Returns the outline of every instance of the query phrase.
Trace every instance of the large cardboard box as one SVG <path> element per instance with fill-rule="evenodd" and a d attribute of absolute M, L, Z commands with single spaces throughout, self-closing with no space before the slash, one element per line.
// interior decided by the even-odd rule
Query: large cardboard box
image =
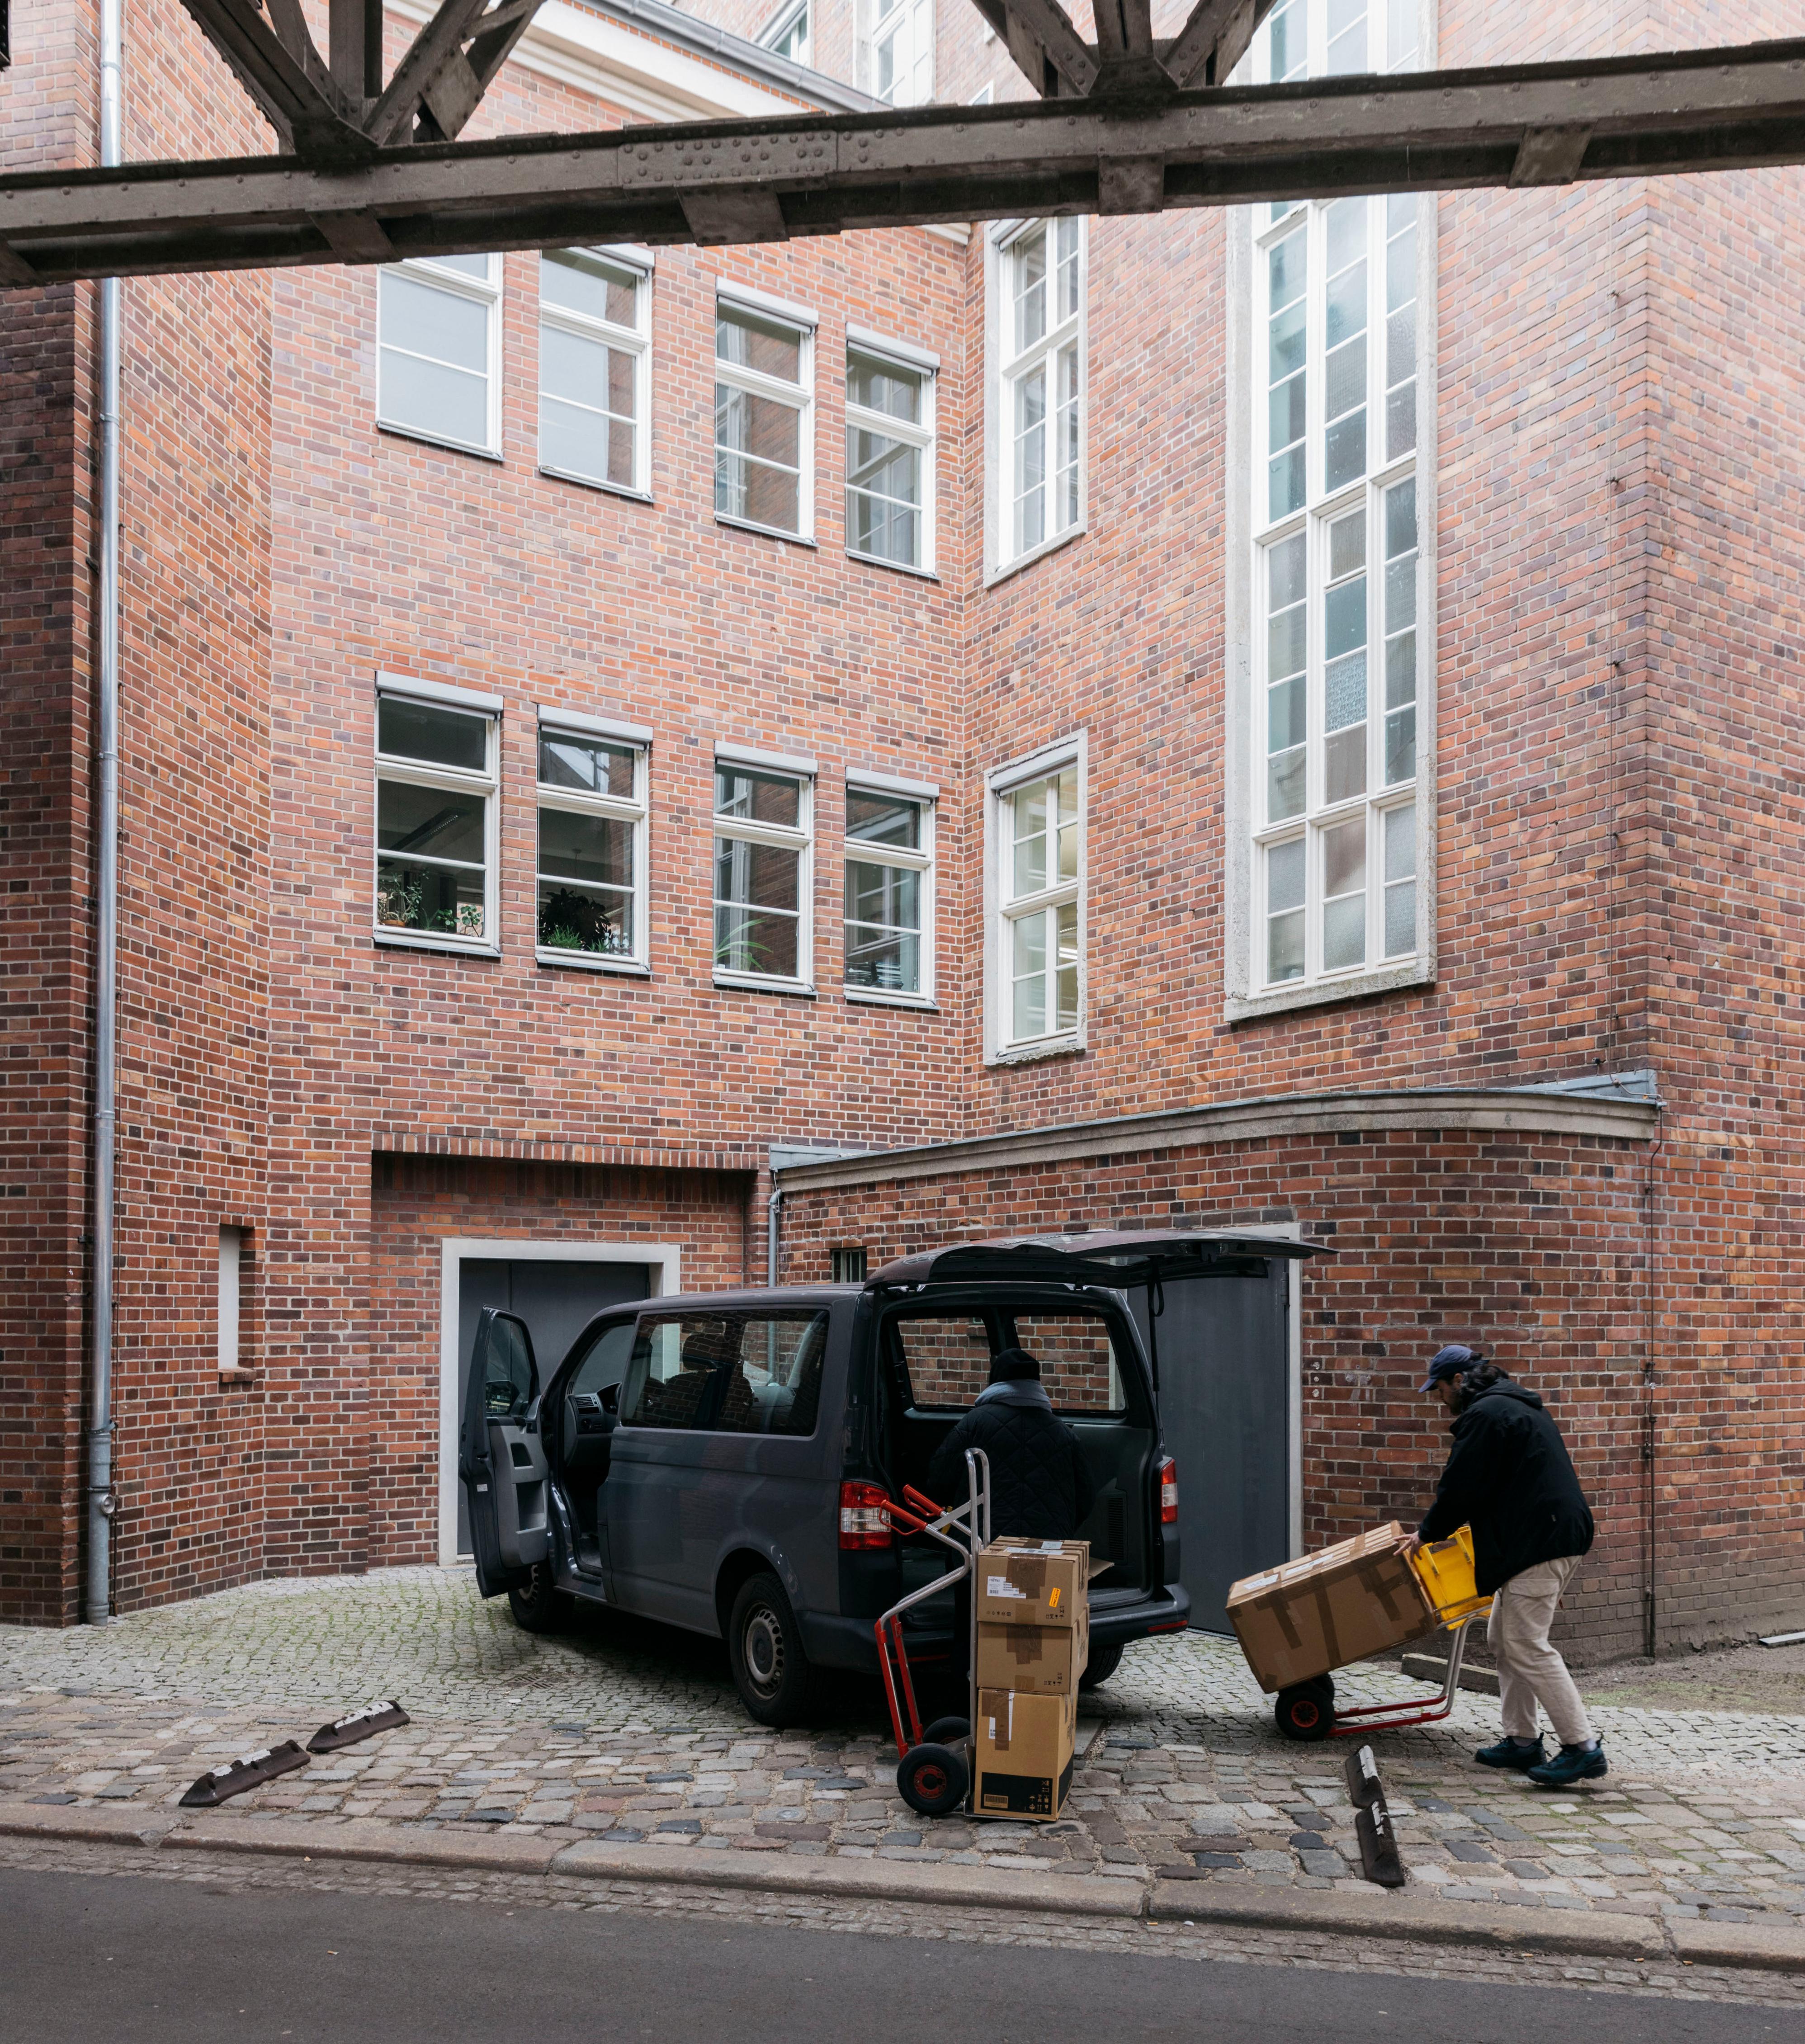
<path fill-rule="evenodd" d="M 1399 1523 L 1391 1522 L 1313 1554 L 1235 1583 L 1228 1594 L 1227 1612 L 1250 1666 L 1265 1690 L 1274 1692 L 1408 1642 L 1434 1627 L 1438 1618 L 1418 1575 L 1397 1550 L 1405 1533 Z"/>
<path fill-rule="evenodd" d="M 1011 1537 L 993 1541 L 978 1554 L 976 1618 L 981 1623 L 1070 1627 L 1080 1623 L 1080 1612 L 1087 1609 L 1089 1581 L 1112 1566 L 1107 1562 L 1092 1564 L 1087 1541 L 1038 1541 Z"/>
<path fill-rule="evenodd" d="M 978 1623 L 975 1673 L 978 1687 L 1033 1695 L 1074 1696 L 1089 1658 L 1088 1606 L 1081 1612 L 1080 1622 L 1073 1627 Z"/>
<path fill-rule="evenodd" d="M 1073 1765 L 1076 1709 L 1075 1696 L 1036 1695 L 980 1688 L 977 1720 L 974 1730 L 974 1809 L 981 1815 L 1051 1823 L 1059 1815 L 1070 1786 Z"/>

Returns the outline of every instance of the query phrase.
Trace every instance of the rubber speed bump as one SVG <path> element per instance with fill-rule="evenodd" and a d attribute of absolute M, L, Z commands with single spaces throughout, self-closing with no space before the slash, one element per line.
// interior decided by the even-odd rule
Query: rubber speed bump
<path fill-rule="evenodd" d="M 410 1723 L 409 1717 L 395 1700 L 374 1703 L 322 1726 L 308 1742 L 307 1752 L 315 1754 L 328 1754 L 351 1745 L 380 1732 Z"/>
<path fill-rule="evenodd" d="M 235 1796 L 309 1764 L 309 1756 L 294 1740 L 288 1740 L 271 1749 L 262 1750 L 202 1775 L 181 1798 L 179 1807 L 187 1808 L 214 1808 Z"/>

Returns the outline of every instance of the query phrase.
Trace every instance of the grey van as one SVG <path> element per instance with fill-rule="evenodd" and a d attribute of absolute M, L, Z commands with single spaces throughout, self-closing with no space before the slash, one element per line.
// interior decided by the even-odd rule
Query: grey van
<path fill-rule="evenodd" d="M 876 1671 L 875 1620 L 903 1594 L 945 1571 L 942 1548 L 893 1532 L 882 1508 L 908 1483 L 923 1490 L 933 1451 L 988 1382 L 991 1357 L 1012 1346 L 1035 1354 L 1055 1410 L 1079 1439 L 1095 1481 L 1096 1502 L 1080 1533 L 1110 1567 L 1093 1589 L 1089 1687 L 1108 1680 L 1129 1641 L 1186 1627 L 1191 1604 L 1180 1580 L 1176 1471 L 1162 1443 L 1154 1366 L 1129 1304 L 1132 1289 L 1308 1252 L 1288 1239 L 1127 1232 L 962 1244 L 891 1262 L 863 1284 L 736 1290 L 654 1299 L 598 1314 L 543 1385 L 524 1321 L 491 1308 L 481 1316 L 460 1435 L 460 1458 L 482 1595 L 507 1594 L 516 1622 L 535 1631 L 555 1627 L 579 1599 L 725 1639 L 739 1694 L 756 1721 L 778 1727 L 798 1720 L 815 1668 Z M 919 1608 L 908 1636 L 912 1664 L 947 1658 L 951 1645 L 952 1601 L 943 1596 Z"/>

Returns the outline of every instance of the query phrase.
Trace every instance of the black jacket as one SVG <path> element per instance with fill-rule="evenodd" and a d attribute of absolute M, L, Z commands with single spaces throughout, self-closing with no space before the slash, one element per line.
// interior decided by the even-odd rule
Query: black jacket
<path fill-rule="evenodd" d="M 1463 1523 L 1470 1523 L 1475 1544 L 1477 1589 L 1488 1594 L 1524 1570 L 1546 1561 L 1588 1552 L 1595 1537 L 1593 1518 L 1557 1428 L 1537 1394 L 1507 1379 L 1486 1389 L 1453 1423 L 1454 1447 L 1419 1535 L 1426 1542 L 1446 1539 Z"/>
<path fill-rule="evenodd" d="M 989 1460 L 993 1535 L 1060 1539 L 1073 1538 L 1094 1502 L 1095 1489 L 1076 1437 L 1056 1416 L 1039 1383 L 1016 1382 L 990 1389 L 956 1424 L 931 1460 L 926 1489 L 939 1504 L 948 1508 L 964 1503 L 969 1492 L 963 1455 L 967 1447 L 984 1450 Z"/>

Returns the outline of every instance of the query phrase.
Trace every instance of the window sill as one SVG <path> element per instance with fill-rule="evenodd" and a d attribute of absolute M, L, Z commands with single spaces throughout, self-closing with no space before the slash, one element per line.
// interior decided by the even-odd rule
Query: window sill
<path fill-rule="evenodd" d="M 799 532 L 767 526 L 749 521 L 738 519 L 716 511 L 714 521 L 719 526 L 772 538 L 810 550 L 818 550 L 818 543 L 812 536 Z"/>
<path fill-rule="evenodd" d="M 373 932 L 373 942 L 380 947 L 417 951 L 484 959 L 500 959 L 500 947 L 486 943 L 379 930 Z"/>
<path fill-rule="evenodd" d="M 847 559 L 859 563 L 938 584 L 942 579 L 935 568 L 919 567 L 864 554 L 848 547 L 846 551 Z"/>
<path fill-rule="evenodd" d="M 807 982 L 762 977 L 751 974 L 738 975 L 716 970 L 712 982 L 717 989 L 791 997 L 813 1000 L 818 997 L 816 988 Z"/>
<path fill-rule="evenodd" d="M 570 969 L 579 971 L 649 979 L 651 975 L 650 966 L 637 960 L 593 956 L 543 947 L 536 949 L 536 962 L 542 967 Z"/>
<path fill-rule="evenodd" d="M 619 498 L 633 502 L 650 505 L 655 501 L 651 493 L 566 471 L 542 463 L 537 472 L 543 477 L 569 483 L 575 486 Z"/>
<path fill-rule="evenodd" d="M 1084 1054 L 1087 1046 L 1083 1035 L 1069 1035 L 998 1048 L 986 1053 L 985 1062 L 989 1066 L 1011 1066 L 1033 1063 L 1057 1058 Z"/>
<path fill-rule="evenodd" d="M 905 1009 L 920 1012 L 938 1014 L 942 1011 L 933 997 L 846 986 L 842 989 L 845 1000 L 852 1003 Z"/>
<path fill-rule="evenodd" d="M 1088 517 L 1030 551 L 1004 563 L 988 569 L 985 577 L 985 587 L 993 587 L 1085 535 L 1088 530 Z"/>
<path fill-rule="evenodd" d="M 1224 1015 L 1230 1023 L 1250 1022 L 1269 1016 L 1415 987 L 1434 985 L 1434 966 L 1415 957 L 1331 980 L 1289 984 L 1250 996 L 1230 994 L 1225 998 Z"/>
<path fill-rule="evenodd" d="M 505 459 L 500 450 L 482 448 L 433 436 L 418 430 L 386 422 L 378 418 L 375 423 L 379 433 L 501 465 Z"/>

